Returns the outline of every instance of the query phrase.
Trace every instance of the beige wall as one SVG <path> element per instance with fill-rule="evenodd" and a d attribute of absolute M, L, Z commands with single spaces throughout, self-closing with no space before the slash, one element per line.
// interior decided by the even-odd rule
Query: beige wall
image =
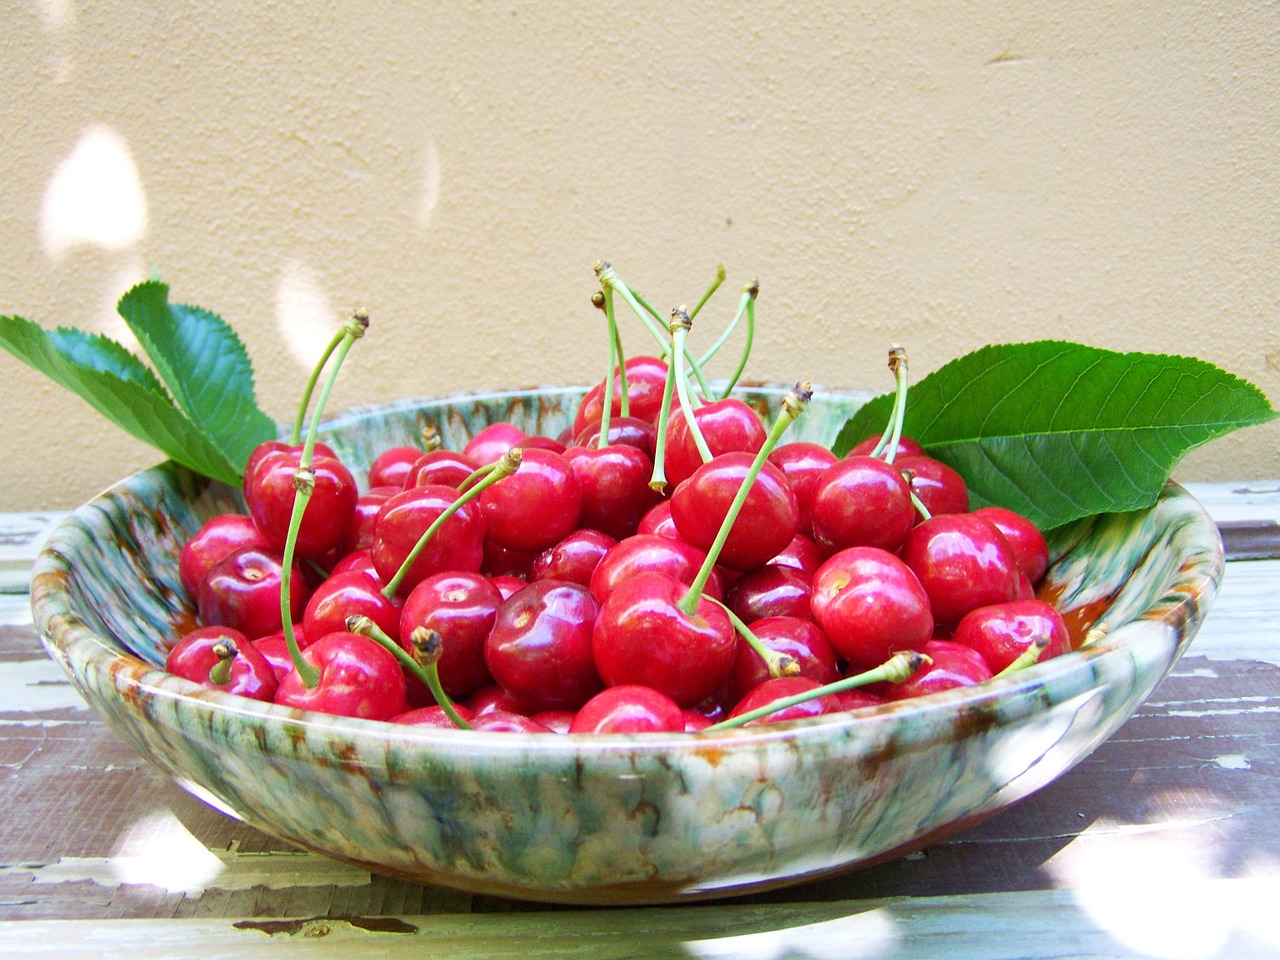
<path fill-rule="evenodd" d="M 762 330 L 749 371 L 753 377 L 887 388 L 884 353 L 893 339 L 908 345 L 917 375 L 988 341 L 1061 336 L 1112 348 L 1197 354 L 1254 381 L 1280 403 L 1280 96 L 1280 6 L 1273 2 L 1190 3 L 888 2 L 875 4 L 543 3 L 275 2 L 145 3 L 44 1 L 10 5 L 0 17 L 0 124 L 5 144 L 0 196 L 0 311 L 120 334 L 114 300 L 154 268 L 180 299 L 217 310 L 238 329 L 256 361 L 262 406 L 286 420 L 319 344 L 351 306 L 365 305 L 374 320 L 331 401 L 337 406 L 454 389 L 596 378 L 604 357 L 590 306 L 593 260 L 603 256 L 665 308 L 697 297 L 720 261 L 729 269 L 728 291 L 759 275 Z M 156 456 L 18 362 L 0 354 L 0 510 L 71 506 Z M 1218 441 L 1190 456 L 1175 474 L 1187 480 L 1280 476 L 1280 423 Z"/>

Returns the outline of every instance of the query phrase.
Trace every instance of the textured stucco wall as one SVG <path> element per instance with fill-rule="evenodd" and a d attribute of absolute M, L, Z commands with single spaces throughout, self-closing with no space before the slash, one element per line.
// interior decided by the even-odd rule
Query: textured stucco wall
<path fill-rule="evenodd" d="M 603 256 L 663 307 L 696 299 L 721 261 L 730 281 L 706 316 L 726 315 L 742 282 L 759 275 L 761 328 L 749 376 L 888 388 L 884 352 L 894 339 L 907 344 L 917 376 L 984 342 L 1056 336 L 1114 348 L 1197 354 L 1252 380 L 1280 403 L 1280 158 L 1280 7 L 1275 3 L 893 3 L 863 4 L 561 3 L 224 2 L 192 5 L 42 0 L 0 12 L 0 110 L 5 172 L 0 185 L 0 312 L 121 334 L 112 305 L 129 284 L 157 270 L 179 299 L 215 309 L 237 328 L 255 359 L 263 407 L 286 420 L 318 347 L 352 306 L 368 308 L 374 325 L 345 368 L 331 407 L 462 388 L 595 379 L 603 362 L 590 265 Z M 27 368 L 0 354 L 0 509 L 71 506 L 156 456 Z M 1186 480 L 1280 476 L 1280 424 L 1222 439 L 1191 455 L 1174 475 Z"/>

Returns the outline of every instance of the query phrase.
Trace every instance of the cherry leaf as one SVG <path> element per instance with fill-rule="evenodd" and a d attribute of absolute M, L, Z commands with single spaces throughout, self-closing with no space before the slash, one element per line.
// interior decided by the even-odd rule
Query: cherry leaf
<path fill-rule="evenodd" d="M 965 477 L 975 507 L 994 504 L 1018 511 L 1046 530 L 1092 514 L 1145 508 L 1153 504 L 1177 462 L 1191 449 L 1232 431 L 1271 420 L 1278 415 L 1257 386 L 1196 358 L 1130 352 L 1119 353 L 1060 340 L 988 346 L 952 361 L 910 386 L 903 431 Z M 865 436 L 884 430 L 891 412 L 891 393 L 871 400 L 846 422 L 831 449 L 840 457 Z"/>

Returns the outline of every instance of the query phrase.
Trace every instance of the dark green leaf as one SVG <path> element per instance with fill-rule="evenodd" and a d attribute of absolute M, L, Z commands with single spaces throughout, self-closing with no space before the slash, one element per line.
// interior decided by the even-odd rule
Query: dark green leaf
<path fill-rule="evenodd" d="M 106 337 L 64 328 L 49 333 L 38 325 L 17 316 L 0 316 L 0 346 L 67 389 L 78 394 L 107 418 L 138 439 L 155 446 L 170 457 L 200 473 L 230 483 L 239 483 L 239 470 L 183 416 L 166 393 L 154 374 L 123 347 Z"/>
<path fill-rule="evenodd" d="M 1092 514 L 1142 508 L 1152 504 L 1178 461 L 1193 448 L 1232 431 L 1272 419 L 1277 415 L 1259 388 L 1204 361 L 1192 358 L 1138 353 L 1120 353 L 1059 341 L 990 345 L 951 362 L 910 387 L 904 430 L 936 457 L 959 471 L 969 484 L 974 506 L 997 504 L 1021 512 L 1046 529 Z M 832 448 L 840 456 L 865 436 L 885 429 L 893 399 L 888 393 L 866 404 L 845 425 Z"/>
<path fill-rule="evenodd" d="M 168 286 L 155 280 L 136 285 L 120 300 L 118 308 L 168 386 L 177 405 L 186 416 L 239 471 L 255 446 L 276 434 L 275 423 L 256 405 L 252 367 L 241 341 L 220 317 L 201 308 L 168 303 Z"/>

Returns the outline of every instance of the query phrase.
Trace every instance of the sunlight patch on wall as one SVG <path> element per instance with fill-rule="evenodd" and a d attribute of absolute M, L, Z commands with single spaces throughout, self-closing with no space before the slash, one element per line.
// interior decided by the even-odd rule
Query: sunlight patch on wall
<path fill-rule="evenodd" d="M 439 150 L 435 143 L 427 143 L 423 172 L 423 190 L 419 216 L 419 224 L 425 228 L 429 227 L 433 213 L 438 203 L 441 176 Z"/>
<path fill-rule="evenodd" d="M 98 124 L 87 129 L 70 153 L 61 162 L 47 184 L 43 199 L 40 221 L 41 245 L 49 259 L 59 260 L 79 244 L 110 250 L 120 250 L 136 244 L 145 236 L 147 221 L 147 204 L 137 168 L 125 139 L 110 127 Z"/>
<path fill-rule="evenodd" d="M 310 369 L 339 328 L 343 319 L 335 310 L 316 272 L 301 261 L 291 260 L 285 264 L 277 284 L 275 299 L 275 321 L 282 342 L 292 358 L 302 369 Z"/>

